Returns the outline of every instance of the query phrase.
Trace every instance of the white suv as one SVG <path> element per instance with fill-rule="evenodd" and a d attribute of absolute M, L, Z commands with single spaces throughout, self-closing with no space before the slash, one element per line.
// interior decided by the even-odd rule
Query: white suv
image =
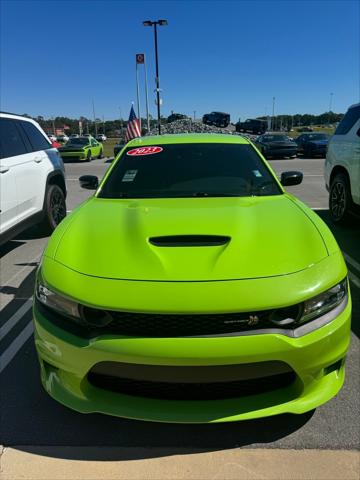
<path fill-rule="evenodd" d="M 0 113 L 0 245 L 14 237 L 23 230 L 35 224 L 40 224 L 42 231 L 50 234 L 66 215 L 66 205 L 65 201 L 66 193 L 64 165 L 57 149 L 53 148 L 47 136 L 38 124 L 31 119 L 10 113 Z"/>
<path fill-rule="evenodd" d="M 350 217 L 352 213 L 359 214 L 360 210 L 360 104 L 355 104 L 350 107 L 338 126 L 334 134 L 329 141 L 325 164 L 325 174 L 326 186 L 329 192 L 329 209 L 332 220 L 336 223 L 345 223 Z"/>

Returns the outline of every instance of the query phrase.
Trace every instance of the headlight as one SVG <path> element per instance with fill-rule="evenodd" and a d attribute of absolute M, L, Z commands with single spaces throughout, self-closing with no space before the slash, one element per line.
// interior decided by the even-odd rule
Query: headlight
<path fill-rule="evenodd" d="M 73 318 L 80 319 L 80 315 L 78 305 L 76 302 L 53 291 L 46 286 L 43 282 L 40 275 L 36 283 L 36 296 L 37 300 L 47 307 L 55 311 L 64 315 L 69 316 Z"/>
<path fill-rule="evenodd" d="M 328 290 L 304 302 L 304 306 L 303 311 L 298 323 L 301 324 L 308 322 L 325 314 L 336 308 L 343 301 L 347 294 L 347 279 L 344 280 Z"/>

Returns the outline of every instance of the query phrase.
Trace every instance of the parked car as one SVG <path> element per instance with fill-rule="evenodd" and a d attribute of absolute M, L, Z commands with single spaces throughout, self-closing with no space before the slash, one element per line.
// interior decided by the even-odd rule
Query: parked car
<path fill-rule="evenodd" d="M 61 143 L 64 143 L 68 141 L 69 139 L 69 137 L 68 136 L 64 134 L 65 135 L 61 135 L 57 136 L 57 141 Z"/>
<path fill-rule="evenodd" d="M 99 134 L 95 137 L 97 141 L 102 142 L 107 140 L 107 137 L 103 134 Z"/>
<path fill-rule="evenodd" d="M 260 119 L 248 119 L 244 122 L 240 122 L 240 121 L 235 124 L 235 128 L 237 132 L 250 132 L 254 134 L 262 134 L 266 132 L 267 130 L 267 125 L 268 125 L 267 121 Z"/>
<path fill-rule="evenodd" d="M 98 412 L 148 421 L 208 423 L 235 421 L 285 413 L 303 414 L 328 401 L 338 393 L 344 381 L 346 356 L 350 341 L 351 305 L 346 266 L 341 252 L 330 230 L 317 214 L 284 190 L 284 186 L 300 184 L 301 172 L 283 172 L 280 182 L 250 141 L 240 136 L 186 134 L 177 136 L 150 136 L 130 141 L 101 182 L 93 174 L 80 177 L 80 186 L 97 192 L 70 215 L 50 239 L 37 272 L 33 313 L 36 343 L 44 389 L 55 399 L 78 412 Z"/>
<path fill-rule="evenodd" d="M 325 167 L 325 176 L 326 186 L 329 191 L 329 209 L 332 220 L 336 223 L 346 223 L 351 217 L 353 213 L 360 214 L 360 103 L 350 107 L 338 126 L 334 134 L 330 139 L 326 156 Z"/>
<path fill-rule="evenodd" d="M 189 117 L 183 114 L 176 113 L 172 113 L 167 119 L 167 123 L 170 123 L 179 120 L 185 119 L 189 119 Z"/>
<path fill-rule="evenodd" d="M 294 139 L 298 147 L 298 151 L 306 157 L 312 158 L 316 156 L 325 157 L 328 143 L 329 139 L 329 135 L 322 133 L 305 133 Z"/>
<path fill-rule="evenodd" d="M 59 149 L 60 154 L 63 159 L 75 159 L 81 160 L 90 161 L 94 158 L 99 158 L 99 159 L 103 157 L 103 148 L 102 144 L 98 142 L 95 138 L 91 137 L 87 137 L 83 137 L 75 138 L 70 139 L 66 144 Z"/>
<path fill-rule="evenodd" d="M 0 113 L 0 173 L 1 177 L 0 200 L 1 207 L 0 214 L 0 244 L 6 242 L 30 226 L 39 225 L 43 232 L 50 234 L 66 215 L 66 202 L 65 169 L 59 153 L 51 144 L 47 136 L 38 123 L 28 117 L 7 113 Z"/>
<path fill-rule="evenodd" d="M 116 158 L 116 157 L 120 151 L 121 151 L 125 144 L 123 143 L 119 143 L 114 146 L 114 158 Z"/>
<path fill-rule="evenodd" d="M 313 132 L 313 129 L 310 127 L 302 127 L 295 129 L 299 132 Z"/>
<path fill-rule="evenodd" d="M 81 136 L 78 134 L 71 134 L 69 137 L 69 139 L 74 138 L 78 138 Z"/>
<path fill-rule="evenodd" d="M 204 124 L 213 125 L 219 127 L 227 127 L 230 123 L 230 116 L 228 113 L 220 112 L 211 112 L 211 113 L 203 115 L 202 121 Z"/>
<path fill-rule="evenodd" d="M 256 139 L 255 143 L 258 148 L 265 157 L 266 158 L 277 158 L 292 157 L 296 157 L 297 153 L 297 144 L 284 134 L 272 133 L 270 134 L 265 134 L 260 136 Z"/>

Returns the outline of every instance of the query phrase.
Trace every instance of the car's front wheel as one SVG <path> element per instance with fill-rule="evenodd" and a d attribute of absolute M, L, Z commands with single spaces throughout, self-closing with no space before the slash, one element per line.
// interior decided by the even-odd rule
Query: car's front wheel
<path fill-rule="evenodd" d="M 103 157 L 103 149 L 101 149 L 98 156 L 98 159 L 102 159 Z"/>
<path fill-rule="evenodd" d="M 45 233 L 50 235 L 61 221 L 65 218 L 66 214 L 66 209 L 65 196 L 63 191 L 58 185 L 54 184 L 52 185 L 48 185 L 45 193 L 44 206 L 44 218 L 40 225 L 40 229 Z"/>
<path fill-rule="evenodd" d="M 92 158 L 91 153 L 91 152 L 89 149 L 87 153 L 86 160 L 88 162 L 90 162 Z"/>
<path fill-rule="evenodd" d="M 329 199 L 329 207 L 330 215 L 334 223 L 341 224 L 345 224 L 349 219 L 349 213 L 352 203 L 349 181 L 345 174 L 337 174 L 333 180 L 330 186 Z"/>

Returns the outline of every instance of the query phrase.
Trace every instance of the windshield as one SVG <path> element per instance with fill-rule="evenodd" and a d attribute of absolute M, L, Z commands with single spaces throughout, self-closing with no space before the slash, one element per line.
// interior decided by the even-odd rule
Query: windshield
<path fill-rule="evenodd" d="M 110 173 L 98 196 L 104 198 L 170 198 L 185 197 L 250 196 L 277 195 L 282 193 L 274 178 L 252 146 L 247 144 L 204 143 L 194 144 L 171 144 L 153 147 L 127 148 Z M 144 150 L 148 152 L 156 150 L 156 153 L 143 154 Z"/>
<path fill-rule="evenodd" d="M 261 141 L 266 142 L 283 141 L 289 141 L 289 139 L 287 136 L 283 135 L 267 135 L 262 137 L 261 136 Z"/>
<path fill-rule="evenodd" d="M 87 145 L 89 143 L 89 139 L 87 138 L 71 138 L 67 143 L 67 145 Z"/>

